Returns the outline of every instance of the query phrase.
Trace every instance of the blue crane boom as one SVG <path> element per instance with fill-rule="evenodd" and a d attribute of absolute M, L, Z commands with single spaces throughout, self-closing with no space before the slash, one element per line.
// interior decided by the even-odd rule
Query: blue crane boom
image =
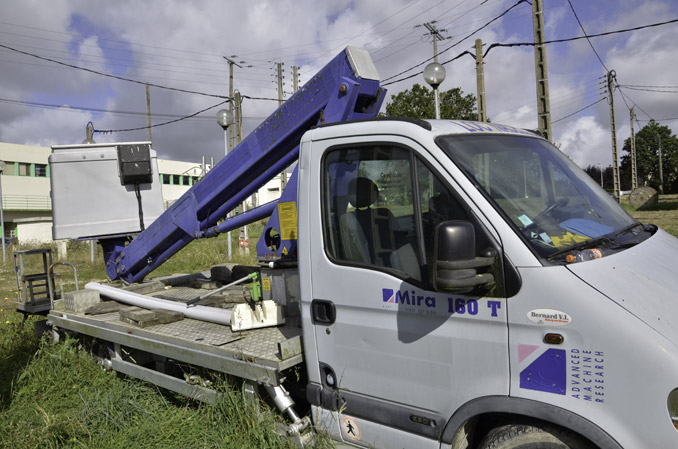
<path fill-rule="evenodd" d="M 128 236 L 101 239 L 108 276 L 113 280 L 117 278 L 129 283 L 138 282 L 194 239 L 211 237 L 272 215 L 269 226 L 279 226 L 277 215 L 284 200 L 287 204 L 296 202 L 296 170 L 279 200 L 263 205 L 230 218 L 226 215 L 268 181 L 287 168 L 298 159 L 300 138 L 307 130 L 319 124 L 375 117 L 385 97 L 385 90 L 380 87 L 379 78 L 368 52 L 360 48 L 347 47 L 306 83 L 215 166 L 151 224 L 133 239 Z M 296 245 L 296 233 L 281 235 L 282 245 L 267 246 L 267 258 L 293 258 Z M 264 233 L 269 237 L 272 233 L 267 229 Z"/>

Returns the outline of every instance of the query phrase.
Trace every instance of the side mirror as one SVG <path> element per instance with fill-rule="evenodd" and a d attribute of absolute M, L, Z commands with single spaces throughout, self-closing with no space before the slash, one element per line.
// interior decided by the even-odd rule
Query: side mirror
<path fill-rule="evenodd" d="M 470 291 L 478 287 L 491 288 L 494 284 L 494 276 L 490 273 L 478 273 L 479 269 L 487 268 L 494 264 L 497 254 L 494 248 L 488 249 L 483 257 L 476 257 L 475 232 L 473 225 L 467 221 L 448 221 L 442 223 L 436 228 L 434 245 L 435 271 L 434 285 L 437 290 L 464 291 Z"/>

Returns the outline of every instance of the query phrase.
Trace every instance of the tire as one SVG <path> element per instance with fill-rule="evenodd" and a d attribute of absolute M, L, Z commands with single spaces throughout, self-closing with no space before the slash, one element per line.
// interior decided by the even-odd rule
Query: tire
<path fill-rule="evenodd" d="M 518 425 L 505 425 L 493 428 L 483 439 L 478 447 L 481 449 L 594 449 L 593 445 L 582 437 L 574 433 L 558 427 L 547 425 L 530 425 L 520 424 Z"/>

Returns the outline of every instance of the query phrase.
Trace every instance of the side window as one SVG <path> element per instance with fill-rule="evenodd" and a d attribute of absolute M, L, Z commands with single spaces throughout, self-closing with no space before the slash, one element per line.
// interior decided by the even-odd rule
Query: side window
<path fill-rule="evenodd" d="M 323 219 L 325 246 L 328 256 L 335 261 L 387 270 L 398 276 L 415 280 L 428 288 L 434 284 L 435 250 L 435 235 L 437 226 L 444 222 L 458 220 L 470 222 L 474 225 L 476 256 L 484 255 L 494 244 L 471 212 L 432 170 L 409 150 L 397 146 L 376 145 L 331 149 L 325 157 L 322 177 Z M 502 276 L 499 264 L 481 271 L 492 270 L 497 281 Z"/>
<path fill-rule="evenodd" d="M 422 229 L 427 266 L 433 266 L 434 250 L 434 242 L 435 232 L 437 225 L 443 222 L 453 220 L 470 220 L 469 215 L 452 193 L 440 180 L 421 160 L 417 158 L 416 166 L 422 217 Z"/>
<path fill-rule="evenodd" d="M 397 147 L 378 145 L 354 148 L 342 148 L 329 152 L 324 162 L 323 198 L 325 237 L 328 254 L 335 260 L 378 267 L 403 274 L 407 277 L 422 281 L 422 268 L 415 214 L 411 151 Z"/>

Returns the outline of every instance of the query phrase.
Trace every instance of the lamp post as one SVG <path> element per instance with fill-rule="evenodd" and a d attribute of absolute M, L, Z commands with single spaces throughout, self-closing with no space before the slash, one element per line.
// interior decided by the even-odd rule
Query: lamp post
<path fill-rule="evenodd" d="M 432 88 L 434 92 L 435 106 L 435 118 L 440 120 L 440 102 L 438 88 L 440 84 L 444 81 L 446 73 L 444 66 L 434 61 L 426 66 L 423 73 L 424 79 Z"/>
<path fill-rule="evenodd" d="M 222 109 L 217 112 L 216 117 L 217 123 L 221 126 L 224 131 L 225 149 L 225 155 L 228 155 L 229 147 L 228 128 L 233 122 L 233 114 L 230 110 Z M 227 253 L 229 262 L 232 258 L 232 254 L 231 233 L 232 232 L 228 231 L 227 236 Z"/>
<path fill-rule="evenodd" d="M 224 131 L 225 135 L 225 155 L 227 155 L 229 150 L 229 142 L 228 135 L 227 131 L 229 126 L 234 123 L 233 117 L 233 113 L 226 109 L 222 109 L 217 112 L 216 117 L 217 123 L 221 126 Z"/>
<path fill-rule="evenodd" d="M 86 138 L 81 142 L 84 144 L 94 144 L 96 143 L 93 138 L 94 130 L 93 124 L 90 120 L 86 126 Z M 95 239 L 90 239 L 90 253 L 91 263 L 93 266 L 95 257 L 94 255 L 95 251 L 94 250 Z M 65 244 L 62 242 L 58 242 L 58 244 Z M 3 253 L 4 255 L 4 250 Z"/>
<path fill-rule="evenodd" d="M 5 162 L 0 160 L 0 216 L 1 232 L 2 248 L 3 264 L 5 263 L 6 259 L 5 237 L 4 222 L 4 218 L 2 200 L 2 181 L 1 181 L 5 166 Z"/>

